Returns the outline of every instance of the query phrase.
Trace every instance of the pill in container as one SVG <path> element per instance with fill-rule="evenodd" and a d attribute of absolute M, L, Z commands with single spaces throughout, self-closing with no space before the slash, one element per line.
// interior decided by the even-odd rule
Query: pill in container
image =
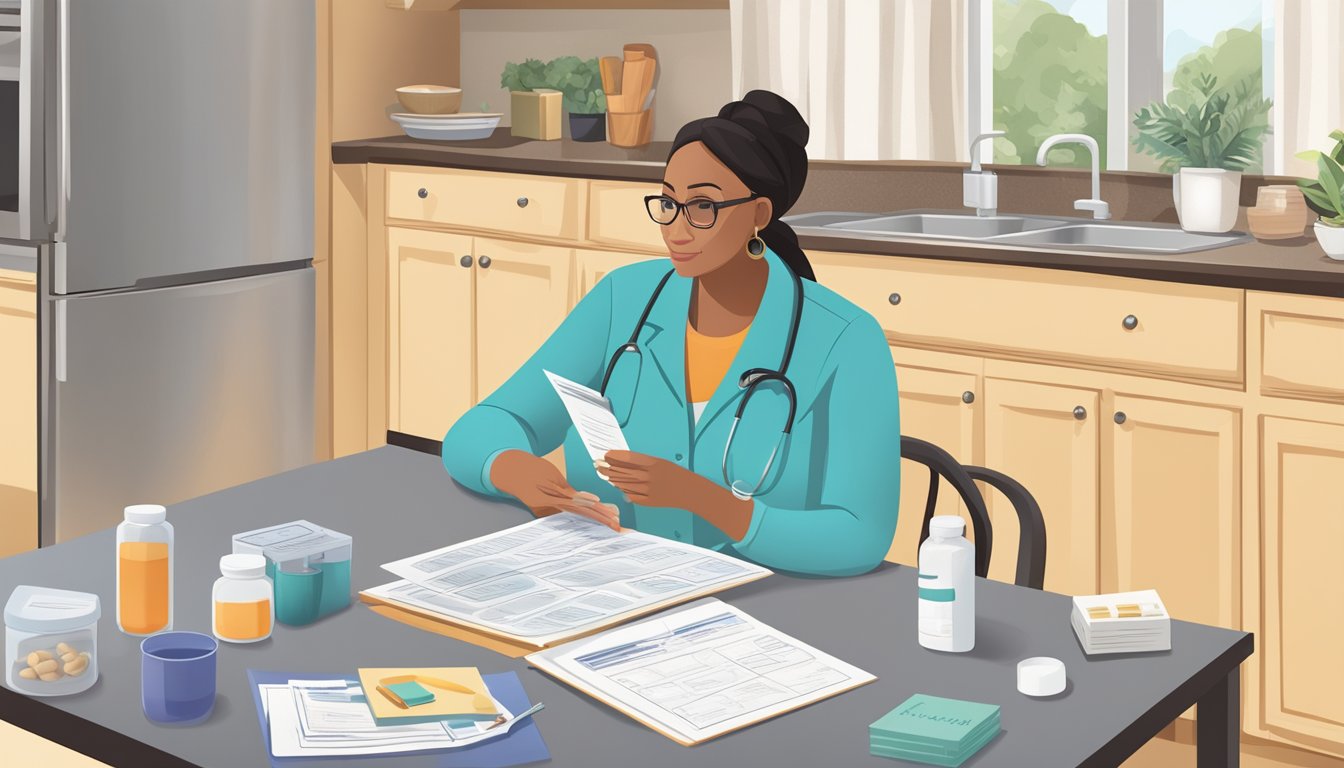
<path fill-rule="evenodd" d="M 351 574 L 352 540 L 350 536 L 301 520 L 238 534 L 233 537 L 233 553 L 260 554 L 266 558 L 267 575 L 271 578 L 274 586 L 276 621 L 291 626 L 306 625 L 346 607 L 351 603 Z"/>
<path fill-rule="evenodd" d="M 254 554 L 229 554 L 220 559 L 221 576 L 213 586 L 213 635 L 220 640 L 237 643 L 256 642 L 270 637 L 275 619 L 272 581 L 266 575 L 266 561 L 263 556 Z"/>
<path fill-rule="evenodd" d="M 22 585 L 13 590 L 4 608 L 6 684 L 10 689 L 33 696 L 55 696 L 79 693 L 89 688 L 97 679 L 97 627 L 100 616 L 100 603 L 97 595 L 72 591 Z"/>

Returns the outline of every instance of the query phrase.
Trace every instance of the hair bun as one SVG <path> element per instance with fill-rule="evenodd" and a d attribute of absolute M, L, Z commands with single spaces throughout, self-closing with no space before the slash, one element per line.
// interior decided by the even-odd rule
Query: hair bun
<path fill-rule="evenodd" d="M 719 116 L 740 123 L 750 122 L 759 124 L 779 137 L 801 148 L 805 147 L 809 139 L 810 129 L 794 105 L 782 96 L 773 92 L 757 89 L 749 92 L 740 100 L 725 105 L 719 112 Z"/>

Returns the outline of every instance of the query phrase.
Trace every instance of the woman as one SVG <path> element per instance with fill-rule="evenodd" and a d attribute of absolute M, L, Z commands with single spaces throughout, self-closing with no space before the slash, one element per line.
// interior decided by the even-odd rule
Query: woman
<path fill-rule="evenodd" d="M 895 530 L 899 492 L 899 414 L 894 370 L 884 333 L 873 317 L 818 283 L 791 229 L 779 219 L 799 197 L 806 175 L 808 126 L 788 100 L 759 89 L 680 130 L 667 163 L 662 194 L 647 199 L 649 215 L 661 224 L 670 259 L 635 264 L 611 272 L 584 298 L 552 336 L 506 383 L 457 421 L 443 440 L 443 463 L 456 482 L 484 494 L 515 497 L 539 516 L 568 510 L 600 521 L 735 554 L 774 569 L 835 576 L 862 573 L 882 562 Z M 609 452 L 600 462 L 592 462 L 544 371 L 605 392 L 631 450 Z M 564 440 L 567 477 L 542 458 Z"/>

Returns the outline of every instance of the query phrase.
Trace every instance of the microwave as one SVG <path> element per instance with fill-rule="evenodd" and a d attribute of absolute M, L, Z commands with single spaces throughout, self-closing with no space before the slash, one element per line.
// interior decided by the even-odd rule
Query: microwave
<path fill-rule="evenodd" d="M 55 91 L 55 17 L 53 0 L 0 0 L 0 240 L 47 241 L 54 237 L 56 218 L 56 173 L 59 145 Z"/>

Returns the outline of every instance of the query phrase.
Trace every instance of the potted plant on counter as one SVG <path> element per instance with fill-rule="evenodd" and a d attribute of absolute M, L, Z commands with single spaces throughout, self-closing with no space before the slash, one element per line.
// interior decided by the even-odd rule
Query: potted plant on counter
<path fill-rule="evenodd" d="M 1217 78 L 1204 74 L 1195 84 L 1196 92 L 1184 108 L 1170 103 L 1156 102 L 1140 110 L 1133 120 L 1137 132 L 1132 142 L 1141 153 L 1153 155 L 1161 161 L 1161 171 L 1173 173 L 1173 196 L 1179 221 L 1185 230 L 1202 232 L 1226 232 L 1232 228 L 1237 218 L 1242 171 L 1260 161 L 1261 140 L 1270 130 L 1267 114 L 1273 103 L 1253 91 L 1250 81 L 1242 81 L 1230 90 L 1217 88 Z"/>
<path fill-rule="evenodd" d="M 1313 226 L 1316 238 L 1331 259 L 1344 260 L 1344 130 L 1334 130 L 1329 136 L 1337 142 L 1329 154 L 1313 150 L 1301 152 L 1297 156 L 1305 160 L 1317 162 L 1318 176 L 1316 180 L 1300 180 L 1296 183 L 1304 196 L 1309 207 L 1321 217 Z"/>
<path fill-rule="evenodd" d="M 597 58 L 581 59 L 575 56 L 564 56 L 553 60 L 547 64 L 546 81 L 562 91 L 564 108 L 569 114 L 570 136 L 575 141 L 605 141 L 606 98 L 602 86 L 601 73 Z"/>
<path fill-rule="evenodd" d="M 507 62 L 501 76 L 501 86 L 510 91 L 511 129 L 512 136 L 543 140 L 557 140 L 561 138 L 561 123 L 562 93 L 548 80 L 548 65 L 536 59 L 527 59 L 521 63 Z"/>

